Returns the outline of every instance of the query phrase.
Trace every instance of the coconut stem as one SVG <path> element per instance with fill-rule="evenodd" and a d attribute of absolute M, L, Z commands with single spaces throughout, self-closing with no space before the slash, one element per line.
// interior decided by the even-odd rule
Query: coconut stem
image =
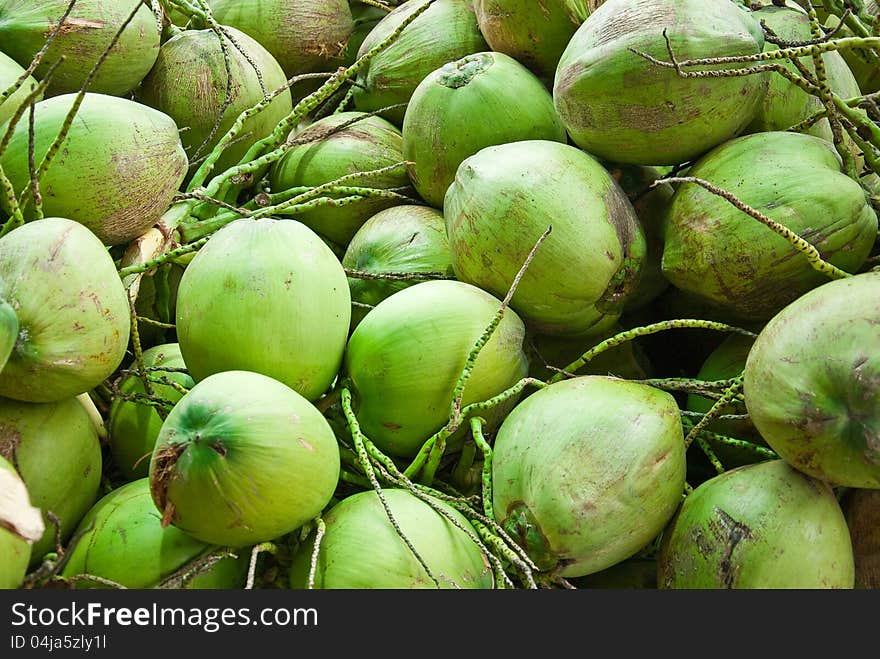
<path fill-rule="evenodd" d="M 353 410 L 351 393 L 346 385 L 340 390 L 340 401 L 358 457 L 360 465 L 368 477 L 373 488 L 380 500 L 388 518 L 395 531 L 414 556 L 430 579 L 440 589 L 440 584 L 424 560 L 412 544 L 408 537 L 404 534 L 392 512 L 379 482 L 374 468 L 365 445 L 367 438 L 362 432 L 359 423 Z"/>
<path fill-rule="evenodd" d="M 326 532 L 326 525 L 320 516 L 315 519 L 316 533 L 312 554 L 311 555 L 307 586 L 308 590 L 314 590 L 315 579 L 321 543 Z"/>
<path fill-rule="evenodd" d="M 773 450 L 753 443 L 748 441 L 730 437 L 716 433 L 704 429 L 699 431 L 699 434 L 710 441 L 718 444 L 722 444 L 750 451 L 759 456 L 766 459 L 778 459 L 779 457 Z M 686 417 L 682 419 L 684 425 L 690 430 L 695 423 Z M 724 420 L 738 415 L 719 415 L 715 420 Z"/>
<path fill-rule="evenodd" d="M 700 432 L 706 430 L 710 423 L 715 420 L 726 406 L 732 403 L 743 387 L 744 378 L 744 374 L 733 379 L 732 383 L 721 397 L 715 402 L 707 413 L 695 424 L 691 428 L 684 440 L 686 450 Z"/>
<path fill-rule="evenodd" d="M 566 377 L 574 377 L 574 373 L 598 355 L 610 349 L 637 338 L 654 334 L 667 330 L 692 328 L 734 333 L 755 338 L 756 334 L 744 329 L 718 322 L 696 319 L 678 319 L 663 321 L 645 326 L 633 328 L 617 334 L 601 342 L 586 352 L 579 358 L 550 378 L 547 383 L 552 384 L 561 380 Z"/>
<path fill-rule="evenodd" d="M 482 499 L 484 514 L 490 519 L 495 520 L 493 501 L 492 472 L 493 450 L 484 436 L 483 431 L 484 418 L 478 417 L 473 417 L 470 421 L 471 429 L 474 440 L 477 446 L 483 454 L 483 464 L 481 477 L 482 483 Z"/>
<path fill-rule="evenodd" d="M 149 260 L 141 264 L 124 267 L 119 272 L 120 277 L 124 279 L 130 275 L 144 273 L 149 271 L 163 264 L 181 256 L 197 251 L 206 244 L 210 236 L 207 236 L 188 244 L 182 245 L 159 256 Z"/>
<path fill-rule="evenodd" d="M 804 254 L 812 268 L 832 279 L 841 279 L 853 276 L 824 260 L 816 247 L 785 226 L 773 220 L 740 200 L 731 193 L 716 186 L 710 182 L 700 178 L 687 176 L 660 179 L 655 183 L 692 183 L 700 186 L 709 192 L 726 200 L 739 210 L 760 222 L 788 241 L 796 250 Z"/>
<path fill-rule="evenodd" d="M 40 192 L 39 181 L 36 170 L 35 159 L 35 102 L 32 98 L 28 105 L 28 164 L 30 189 L 33 200 L 34 214 L 34 218 L 38 220 L 44 218 L 42 203 L 42 196 Z M 34 85 L 32 91 L 37 87 Z"/>
<path fill-rule="evenodd" d="M 264 542 L 254 546 L 251 551 L 248 572 L 245 587 L 246 591 L 253 589 L 256 575 L 257 560 L 259 555 L 264 552 L 275 554 L 278 551 L 276 545 L 271 542 Z"/>

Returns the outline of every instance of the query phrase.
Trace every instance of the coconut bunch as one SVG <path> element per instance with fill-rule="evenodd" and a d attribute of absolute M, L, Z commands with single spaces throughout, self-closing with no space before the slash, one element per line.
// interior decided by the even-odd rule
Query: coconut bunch
<path fill-rule="evenodd" d="M 880 391 L 878 253 L 880 121 L 869 77 L 854 62 L 876 57 L 876 7 L 868 3 L 745 3 L 726 0 L 409 0 L 398 2 L 255 0 L 0 2 L 0 474 L 10 495 L 0 503 L 0 585 L 12 587 L 248 588 L 848 588 L 875 585 Z"/>

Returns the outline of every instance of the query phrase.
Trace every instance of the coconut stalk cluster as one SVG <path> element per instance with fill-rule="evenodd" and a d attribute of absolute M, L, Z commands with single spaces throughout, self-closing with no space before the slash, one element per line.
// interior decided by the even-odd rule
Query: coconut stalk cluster
<path fill-rule="evenodd" d="M 880 108 L 877 96 L 880 24 L 876 2 L 732 2 L 728 0 L 408 0 L 400 2 L 285 0 L 45 0 L 0 4 L 0 587 L 256 588 L 831 588 L 876 587 L 880 432 L 880 241 Z"/>

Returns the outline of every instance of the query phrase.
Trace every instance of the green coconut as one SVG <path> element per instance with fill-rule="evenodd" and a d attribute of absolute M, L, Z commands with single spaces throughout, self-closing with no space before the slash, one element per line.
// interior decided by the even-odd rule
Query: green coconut
<path fill-rule="evenodd" d="M 867 490 L 857 489 L 849 492 L 843 500 L 843 508 L 852 541 L 855 566 L 855 587 L 861 589 L 880 589 L 880 490 Z"/>
<path fill-rule="evenodd" d="M 32 503 L 43 511 L 46 531 L 32 546 L 31 563 L 37 564 L 46 553 L 56 550 L 56 532 L 60 535 L 61 543 L 66 542 L 82 518 L 97 499 L 102 470 L 101 448 L 96 429 L 84 407 L 75 397 L 52 403 L 28 403 L 0 398 L 0 454 L 14 465 L 27 487 Z M 57 516 L 60 528 L 47 516 L 50 512 Z"/>
<path fill-rule="evenodd" d="M 577 148 L 551 141 L 526 141 L 485 148 L 462 163 L 445 197 L 444 212 L 456 276 L 503 298 L 531 250 L 549 226 L 553 232 L 543 241 L 511 301 L 511 306 L 538 333 L 565 335 L 599 334 L 616 322 L 638 281 L 646 249 L 645 239 L 632 205 L 612 177 L 596 160 Z"/>
<path fill-rule="evenodd" d="M 14 311 L 19 327 L 12 352 L 0 375 L 0 396 L 33 402 L 50 402 L 69 398 L 92 389 L 112 374 L 122 361 L 129 338 L 130 314 L 128 298 L 111 257 L 99 240 L 81 224 L 62 218 L 47 218 L 15 229 L 0 240 L 0 298 Z"/>
<path fill-rule="evenodd" d="M 346 497 L 324 516 L 326 530 L 319 547 L 313 587 L 319 589 L 416 589 L 435 588 L 492 589 L 494 580 L 490 564 L 480 548 L 463 529 L 468 529 L 476 535 L 467 519 L 449 505 L 431 497 L 430 504 L 402 489 L 383 489 L 383 495 L 400 529 L 431 571 L 434 581 L 392 525 L 378 495 L 373 491 L 362 492 Z M 294 558 L 290 572 L 290 586 L 295 589 L 307 589 L 316 535 L 314 531 L 301 546 Z M 454 525 L 445 515 L 451 517 L 459 526 Z"/>
<path fill-rule="evenodd" d="M 172 117 L 182 130 L 180 137 L 190 159 L 194 161 L 208 154 L 229 130 L 240 114 L 263 100 L 264 91 L 254 67 L 259 70 L 266 93 L 271 93 L 284 85 L 287 79 L 280 65 L 261 44 L 239 30 L 224 26 L 244 54 L 226 38 L 231 78 L 227 73 L 223 45 L 214 30 L 187 30 L 171 38 L 163 44 L 156 63 L 138 91 L 138 100 Z M 292 101 L 289 89 L 274 97 L 267 107 L 244 122 L 238 141 L 226 148 L 213 169 L 219 172 L 237 164 L 254 143 L 271 134 L 279 122 L 292 111 Z M 232 90 L 231 103 L 225 107 L 228 87 Z"/>
<path fill-rule="evenodd" d="M 245 33 L 263 45 L 282 67 L 288 79 L 303 73 L 318 72 L 332 72 L 341 65 L 343 60 L 341 56 L 354 29 L 352 11 L 347 0 L 209 0 L 216 21 L 222 24 L 231 26 Z"/>
<path fill-rule="evenodd" d="M 18 317 L 14 309 L 6 302 L 0 299 L 0 371 L 2 371 L 13 351 L 19 335 L 19 328 Z"/>
<path fill-rule="evenodd" d="M 841 162 L 832 144 L 820 138 L 791 132 L 767 132 L 739 138 L 716 148 L 694 165 L 688 175 L 707 180 L 734 195 L 738 199 L 801 236 L 817 248 L 825 260 L 846 271 L 855 272 L 868 256 L 877 235 L 877 217 L 859 184 L 841 172 Z M 726 308 L 744 319 L 767 320 L 800 295 L 829 280 L 827 276 L 812 268 L 806 256 L 799 253 L 787 240 L 720 197 L 693 183 L 678 187 L 668 213 L 662 266 L 664 274 L 675 286 Z"/>
<path fill-rule="evenodd" d="M 92 576 L 131 588 L 143 589 L 156 587 L 198 567 L 199 559 L 219 549 L 194 538 L 173 526 L 163 527 L 161 517 L 151 499 L 149 479 L 143 478 L 116 488 L 95 504 L 79 525 L 76 542 L 68 550 L 68 557 L 61 573 L 62 578 L 79 577 L 77 585 L 81 587 L 103 587 L 100 583 L 82 577 Z M 236 552 L 238 558 L 223 558 L 201 575 L 196 571 L 195 579 L 181 579 L 183 587 L 200 589 L 215 588 L 240 588 L 244 586 L 248 562 L 246 552 Z"/>
<path fill-rule="evenodd" d="M 130 100 L 91 93 L 86 95 L 72 123 L 69 133 L 40 181 L 43 213 L 47 216 L 65 217 L 83 223 L 107 245 L 125 243 L 139 236 L 156 223 L 171 203 L 186 173 L 187 161 L 178 133 L 178 127 L 169 116 Z M 75 95 L 62 95 L 36 103 L 34 140 L 35 162 L 40 162 L 56 138 L 74 102 Z M 0 164 L 16 190 L 21 191 L 30 186 L 28 121 L 20 121 L 15 128 L 8 149 L 0 158 Z M 34 204 L 30 200 L 24 209 L 25 219 L 35 219 Z M 12 212 L 5 199 L 0 196 L 0 206 L 7 212 Z"/>
<path fill-rule="evenodd" d="M 326 419 L 311 403 L 287 386 L 261 374 L 244 371 L 229 371 L 211 376 L 195 385 L 176 405 L 163 424 L 150 464 L 150 486 L 155 505 L 162 513 L 163 526 L 171 523 L 198 540 L 217 545 L 241 547 L 271 540 L 292 531 L 317 516 L 329 502 L 336 487 L 341 463 L 336 437 Z"/>
<path fill-rule="evenodd" d="M 9 120 L 23 103 L 37 82 L 32 76 L 28 76 L 18 89 L 10 96 L 0 101 L 0 127 Z M 24 68 L 4 53 L 0 51 L 0 94 L 6 92 L 20 77 L 24 72 Z"/>
<path fill-rule="evenodd" d="M 679 77 L 675 70 L 654 65 L 631 49 L 638 50 L 661 60 L 669 60 L 665 33 L 677 60 L 711 57 L 757 55 L 764 47 L 764 36 L 758 21 L 730 0 L 609 0 L 591 14 L 571 39 L 558 64 L 553 92 L 557 110 L 573 141 L 592 154 L 615 162 L 646 165 L 671 165 L 689 161 L 741 132 L 752 120 L 765 92 L 767 80 L 763 75 L 692 79 Z"/>
<path fill-rule="evenodd" d="M 515 60 L 501 53 L 481 52 L 446 64 L 429 74 L 416 88 L 407 108 L 403 124 L 403 156 L 409 162 L 408 171 L 415 188 L 424 200 L 436 208 L 442 208 L 445 195 L 462 161 L 486 147 L 524 140 L 550 140 L 566 144 L 568 136 L 557 115 L 549 92 L 531 72 Z"/>
<path fill-rule="evenodd" d="M 346 269 L 369 273 L 438 273 L 449 277 L 453 276 L 450 252 L 443 215 L 438 211 L 427 206 L 403 205 L 384 210 L 371 217 L 358 231 L 349 244 L 341 263 Z M 369 309 L 394 293 L 415 284 L 419 280 L 401 280 L 348 278 L 352 302 L 352 329 L 361 321 Z"/>
<path fill-rule="evenodd" d="M 529 396 L 508 415 L 496 434 L 492 467 L 493 503 L 497 521 L 515 538 L 541 570 L 564 577 L 578 577 L 601 571 L 634 555 L 659 534 L 678 508 L 685 485 L 685 451 L 678 407 L 672 395 L 649 386 L 601 376 L 585 376 L 555 383 Z"/>
<path fill-rule="evenodd" d="M 134 9 L 132 0 L 78 0 L 35 71 L 35 75 L 41 79 L 55 63 L 64 58 L 50 79 L 47 96 L 70 93 L 81 89 L 91 71 Z M 88 89 L 93 92 L 123 97 L 134 89 L 148 73 L 157 59 L 160 45 L 160 28 L 149 6 L 144 4 L 135 14 L 106 58 Z M 28 67 L 37 53 L 43 48 L 47 38 L 57 27 L 69 4 L 69 0 L 4 0 L 0 5 L 0 40 L 4 51 L 23 66 Z"/>
<path fill-rule="evenodd" d="M 543 0 L 537 8 L 534 0 L 474 0 L 474 6 L 479 28 L 492 50 L 509 55 L 530 69 L 542 79 L 552 82 L 560 57 L 577 29 L 595 8 L 601 4 L 601 0 Z"/>
<path fill-rule="evenodd" d="M 697 380 L 712 381 L 725 380 L 738 377 L 743 373 L 748 355 L 754 342 L 753 338 L 742 335 L 731 335 L 726 339 L 708 356 L 696 376 Z M 708 431 L 762 446 L 767 446 L 749 418 L 740 420 L 718 420 L 709 424 Z M 765 459 L 747 448 L 723 443 L 708 437 L 707 441 L 724 466 L 730 468 L 752 463 Z M 688 394 L 685 408 L 691 411 L 705 414 L 711 409 L 716 401 L 696 394 Z M 719 414 L 726 415 L 744 414 L 745 410 L 741 403 L 732 403 L 722 408 Z"/>
<path fill-rule="evenodd" d="M 285 154 L 272 169 L 270 179 L 272 190 L 277 193 L 303 186 L 318 186 L 350 174 L 390 167 L 404 161 L 401 132 L 385 119 L 356 112 L 343 112 L 318 120 L 292 136 L 299 142 Z M 344 248 L 367 219 L 384 209 L 407 202 L 405 198 L 368 197 L 336 207 L 325 204 L 317 208 L 296 213 L 296 218 L 317 232 Z M 386 173 L 359 177 L 346 185 L 351 186 L 386 189 L 408 188 L 409 180 L 405 168 L 401 166 Z M 350 193 L 330 193 L 324 196 L 332 198 L 347 198 Z M 358 121 L 334 133 L 335 128 L 354 120 Z"/>
<path fill-rule="evenodd" d="M 392 456 L 415 457 L 424 442 L 447 423 L 456 384 L 471 350 L 501 306 L 501 301 L 481 289 L 461 282 L 443 280 L 423 282 L 393 294 L 371 310 L 351 334 L 344 364 L 356 392 L 357 417 L 364 432 L 381 450 Z M 463 405 L 483 401 L 504 391 L 526 375 L 529 364 L 522 348 L 526 330 L 517 314 L 509 310 L 479 355 L 464 391 Z"/>
<path fill-rule="evenodd" d="M 249 370 L 275 378 L 310 400 L 316 400 L 331 384 L 341 364 L 350 325 L 350 295 L 344 269 L 328 247 L 307 227 L 293 220 L 237 220 L 215 233 L 186 269 L 179 288 L 176 321 L 179 344 L 187 367 L 194 380 L 199 381 L 212 374 L 230 370 Z"/>
<path fill-rule="evenodd" d="M 880 271 L 828 283 L 804 295 L 775 316 L 760 333 L 746 363 L 744 389 L 745 400 L 752 422 L 765 440 L 783 459 L 805 473 L 838 486 L 880 489 L 880 331 Z"/>
<path fill-rule="evenodd" d="M 820 99 L 807 93 L 779 74 L 773 74 L 770 78 L 768 91 L 754 119 L 748 128 L 748 132 L 760 132 L 786 130 L 825 109 Z M 790 42 L 809 42 L 812 38 L 810 20 L 806 13 L 796 5 L 787 7 L 767 6 L 753 13 L 756 19 L 764 23 L 780 38 Z M 822 54 L 830 89 L 845 100 L 861 95 L 858 83 L 840 53 L 833 51 Z M 832 141 L 833 135 L 828 120 L 824 119 L 808 129 L 807 133 Z M 808 56 L 798 59 L 800 63 L 815 76 L 815 69 L 812 57 Z M 783 64 L 795 74 L 799 74 L 798 69 L 788 60 L 782 60 Z M 778 45 L 766 42 L 764 51 L 778 50 Z"/>
<path fill-rule="evenodd" d="M 31 505 L 27 488 L 15 469 L 7 460 L 0 456 L 0 589 L 15 589 L 21 586 L 28 568 L 31 552 L 31 543 L 42 537 L 45 529 L 40 510 Z"/>
<path fill-rule="evenodd" d="M 654 184 L 662 176 L 659 168 L 627 165 L 608 165 L 609 172 L 625 192 L 633 207 L 646 238 L 646 254 L 637 286 L 625 305 L 625 311 L 630 312 L 643 308 L 662 294 L 670 284 L 662 272 L 663 241 L 665 218 L 674 190 L 671 184 Z"/>
<path fill-rule="evenodd" d="M 162 418 L 153 406 L 134 400 L 127 400 L 116 396 L 110 406 L 109 419 L 109 446 L 113 461 L 124 478 L 129 481 L 146 477 L 149 471 L 149 461 L 163 422 Z M 188 389 L 194 385 L 194 380 L 186 373 L 172 370 L 164 371 L 160 369 L 184 369 L 185 365 L 178 343 L 153 346 L 143 352 L 144 367 L 161 370 L 150 371 L 150 375 L 156 378 L 165 378 L 178 385 Z M 119 384 L 119 392 L 127 397 L 146 394 L 142 380 L 135 372 L 125 376 Z M 175 405 L 184 394 L 172 385 L 159 383 L 154 380 L 151 384 L 152 395 Z M 130 368 L 137 368 L 133 363 Z"/>
<path fill-rule="evenodd" d="M 852 588 L 855 582 L 852 545 L 844 516 L 831 487 L 790 467 L 780 459 L 731 470 L 706 482 L 688 495 L 676 517 L 664 534 L 658 561 L 658 584 L 660 588 L 683 589 L 793 589 Z"/>
<path fill-rule="evenodd" d="M 375 56 L 358 75 L 353 97 L 355 108 L 365 112 L 376 111 L 395 104 L 407 103 L 418 85 L 426 76 L 446 63 L 457 60 L 469 54 L 490 50 L 479 29 L 474 12 L 473 0 L 438 0 L 409 24 L 394 42 Z M 410 16 L 424 5 L 423 0 L 408 0 L 392 11 L 372 29 L 361 45 L 358 56 L 362 56 L 392 34 Z M 403 122 L 405 111 L 401 108 L 385 111 L 382 115 L 399 126 Z"/>

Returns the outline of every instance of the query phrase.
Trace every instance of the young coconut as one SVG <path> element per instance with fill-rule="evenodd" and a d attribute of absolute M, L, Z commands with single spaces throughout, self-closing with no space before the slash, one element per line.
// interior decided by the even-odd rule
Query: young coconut
<path fill-rule="evenodd" d="M 368 313 L 353 332 L 346 352 L 345 367 L 354 387 L 357 417 L 364 434 L 384 452 L 393 456 L 414 457 L 427 439 L 447 422 L 456 384 L 471 350 L 501 306 L 501 301 L 477 287 L 457 281 L 427 281 L 399 291 L 381 302 Z M 504 391 L 527 375 L 528 363 L 523 348 L 525 328 L 515 312 L 509 309 L 480 354 L 464 390 L 463 405 L 483 401 Z"/>
<path fill-rule="evenodd" d="M 346 269 L 369 273 L 438 273 L 453 278 L 451 256 L 443 216 L 439 211 L 426 206 L 404 205 L 384 210 L 371 217 L 358 231 L 349 244 L 341 262 Z M 416 284 L 418 280 L 348 278 L 352 302 L 352 330 L 363 318 L 369 309 L 396 292 Z"/>
<path fill-rule="evenodd" d="M 348 0 L 209 0 L 215 19 L 221 24 L 231 26 L 245 33 L 263 45 L 281 66 L 288 78 L 311 72 L 332 72 L 342 64 L 342 55 L 354 29 L 352 13 Z"/>
<path fill-rule="evenodd" d="M 292 531 L 317 516 L 330 501 L 337 484 L 341 461 L 337 440 L 328 422 L 312 404 L 286 385 L 263 375 L 245 371 L 229 371 L 213 375 L 195 385 L 175 406 L 163 424 L 150 464 L 151 495 L 162 517 L 163 527 L 170 523 L 200 541 L 224 546 L 241 547 L 271 540 Z"/>
<path fill-rule="evenodd" d="M 34 73 L 41 79 L 53 64 L 64 58 L 52 76 L 47 91 L 47 97 L 78 91 L 95 65 L 134 9 L 136 0 L 77 0 Z M 146 3 L 140 6 L 107 56 L 88 89 L 93 92 L 123 97 L 134 89 L 151 69 L 159 53 L 160 31 L 156 18 Z M 4 0 L 0 5 L 0 40 L 4 51 L 23 66 L 29 66 L 35 55 L 43 48 L 48 36 L 54 32 L 70 4 L 70 0 Z"/>
<path fill-rule="evenodd" d="M 648 386 L 602 376 L 585 376 L 555 383 L 529 396 L 508 415 L 497 432 L 492 470 L 493 504 L 498 521 L 516 539 L 542 571 L 565 577 L 578 577 L 601 571 L 634 555 L 660 533 L 680 503 L 685 484 L 685 451 L 678 407 L 672 395 Z"/>
<path fill-rule="evenodd" d="M 475 0 L 474 7 L 480 31 L 493 50 L 511 56 L 534 72 L 537 76 L 551 84 L 560 58 L 567 45 L 578 28 L 594 9 L 601 4 L 601 0 L 544 0 L 537 9 L 534 0 Z"/>
<path fill-rule="evenodd" d="M 843 500 L 843 508 L 852 541 L 855 565 L 855 587 L 861 589 L 880 589 L 880 490 L 867 490 L 857 489 L 849 492 Z"/>
<path fill-rule="evenodd" d="M 395 529 L 377 493 L 371 490 L 347 496 L 323 517 L 326 529 L 319 547 L 313 587 L 319 589 L 414 589 L 435 588 L 492 589 L 494 580 L 492 570 L 487 559 L 479 547 L 464 531 L 435 510 L 432 506 L 440 508 L 464 528 L 473 530 L 467 519 L 451 506 L 433 498 L 431 505 L 403 489 L 383 489 L 383 495 L 399 528 L 430 570 L 429 574 Z M 316 535 L 314 530 L 295 554 L 290 572 L 290 587 L 296 589 L 307 589 Z"/>
<path fill-rule="evenodd" d="M 47 218 L 16 228 L 0 240 L 0 299 L 5 302 L 6 318 L 10 309 L 14 312 L 18 325 L 14 347 L 0 375 L 0 396 L 31 402 L 50 402 L 70 398 L 93 388 L 113 373 L 122 361 L 128 343 L 130 328 L 130 311 L 128 298 L 111 256 L 94 234 L 77 222 L 59 218 Z"/>
<path fill-rule="evenodd" d="M 187 160 L 175 122 L 167 115 L 128 99 L 89 93 L 85 97 L 60 148 L 40 181 L 43 213 L 47 216 L 65 217 L 87 226 L 106 246 L 125 243 L 139 236 L 156 223 L 170 205 L 185 175 Z M 75 95 L 62 95 L 35 104 L 34 151 L 36 164 L 40 163 L 57 137 L 74 102 Z M 28 121 L 22 119 L 16 126 L 7 150 L 0 158 L 0 164 L 17 192 L 30 188 Z M 36 219 L 33 200 L 29 199 L 23 210 L 26 220 Z M 0 197 L 0 209 L 11 211 L 5 197 Z"/>
<path fill-rule="evenodd" d="M 359 111 L 370 112 L 401 103 L 407 103 L 418 85 L 428 74 L 445 64 L 470 54 L 489 50 L 477 24 L 472 0 L 437 0 L 413 21 L 391 45 L 375 56 L 359 74 L 353 96 L 355 106 Z M 410 16 L 424 5 L 424 0 L 408 0 L 395 9 L 379 22 L 364 40 L 358 53 L 359 58 L 390 35 Z M 384 111 L 383 116 L 397 125 L 401 125 L 404 118 L 404 109 Z"/>
<path fill-rule="evenodd" d="M 616 322 L 638 281 L 646 249 L 645 238 L 632 206 L 613 178 L 595 159 L 577 148 L 551 141 L 524 141 L 485 148 L 463 161 L 445 197 L 444 212 L 456 277 L 503 298 L 532 246 L 549 226 L 553 229 L 527 270 L 510 304 L 536 332 L 559 335 L 599 334 Z"/>
<path fill-rule="evenodd" d="M 129 481 L 147 477 L 149 470 L 149 461 L 164 420 L 152 405 L 116 396 L 111 403 L 109 415 L 109 446 L 113 461 L 124 478 Z M 179 370 L 186 368 L 178 343 L 155 346 L 143 352 L 142 359 L 145 367 L 155 369 L 148 374 L 154 378 L 166 378 L 171 382 L 187 389 L 191 389 L 195 381 L 186 373 Z M 184 394 L 171 384 L 164 384 L 152 379 L 151 384 L 152 395 L 166 401 L 173 406 Z M 119 392 L 125 396 L 142 395 L 146 393 L 143 382 L 136 372 L 125 376 L 119 384 Z M 130 368 L 137 368 L 133 363 Z"/>
<path fill-rule="evenodd" d="M 407 108 L 403 124 L 403 156 L 408 162 L 409 176 L 420 196 L 433 207 L 442 208 L 446 191 L 454 181 L 456 172 L 462 161 L 486 147 L 524 140 L 548 140 L 567 143 L 567 134 L 557 115 L 549 92 L 531 72 L 515 60 L 501 53 L 481 52 L 446 64 L 429 74 L 416 88 Z"/>
<path fill-rule="evenodd" d="M 183 131 L 180 136 L 189 158 L 194 161 L 208 154 L 227 132 L 242 112 L 262 101 L 265 95 L 283 87 L 287 79 L 280 65 L 260 43 L 236 29 L 223 26 L 228 35 L 220 38 L 214 30 L 187 30 L 171 38 L 163 44 L 156 63 L 138 91 L 138 101 L 170 115 Z M 268 106 L 245 122 L 237 140 L 226 148 L 215 164 L 215 171 L 222 171 L 237 164 L 254 143 L 270 134 L 281 120 L 292 111 L 291 92 L 285 88 Z M 231 92 L 231 100 L 227 105 L 226 98 Z M 229 76 L 224 51 L 228 57 Z M 257 75 L 254 66 L 260 71 L 261 79 Z"/>
<path fill-rule="evenodd" d="M 26 486 L 10 463 L 0 456 L 0 590 L 20 588 L 28 568 L 31 552 L 31 544 L 42 537 L 45 529 L 40 510 L 32 506 Z"/>
<path fill-rule="evenodd" d="M 767 132 L 735 139 L 711 151 L 693 166 L 688 175 L 708 181 L 811 243 L 826 261 L 848 272 L 856 272 L 870 253 L 877 235 L 878 219 L 860 185 L 841 171 L 841 160 L 831 143 L 813 136 L 790 132 Z M 827 275 L 814 269 L 805 255 L 798 252 L 789 241 L 726 200 L 694 183 L 684 183 L 677 189 L 668 212 L 662 265 L 664 274 L 675 286 L 723 307 L 738 316 L 751 321 L 765 321 L 802 294 L 828 281 Z"/>
<path fill-rule="evenodd" d="M 75 397 L 52 403 L 28 403 L 0 398 L 0 454 L 14 466 L 27 486 L 33 504 L 44 511 L 45 533 L 33 543 L 31 562 L 37 564 L 46 553 L 56 550 L 56 533 L 63 543 L 68 539 L 76 526 L 97 498 L 102 472 L 102 453 L 97 431 L 87 411 Z M 59 528 L 45 513 L 53 513 L 61 523 Z"/>
<path fill-rule="evenodd" d="M 5 99 L 0 100 L 0 126 L 10 119 L 31 92 L 33 87 L 37 86 L 37 82 L 32 76 L 28 76 L 18 89 L 11 95 Z M 4 53 L 0 51 L 0 93 L 4 92 L 14 84 L 24 72 L 24 68 Z"/>
<path fill-rule="evenodd" d="M 870 272 L 825 284 L 802 296 L 773 318 L 762 331 L 749 354 L 745 369 L 744 390 L 745 402 L 752 421 L 766 442 L 785 460 L 801 471 L 836 486 L 880 489 L 880 331 L 880 272 Z"/>
<path fill-rule="evenodd" d="M 67 549 L 68 557 L 61 572 L 63 578 L 77 577 L 76 586 L 88 588 L 103 587 L 98 582 L 81 577 L 89 576 L 111 581 L 127 588 L 154 588 L 170 578 L 181 577 L 182 587 L 198 589 L 221 588 L 243 588 L 246 577 L 249 551 L 235 552 L 236 557 L 226 557 L 213 564 L 206 564 L 207 572 L 198 572 L 198 560 L 219 549 L 194 538 L 173 526 L 164 527 L 151 497 L 149 479 L 143 478 L 116 488 L 96 503 L 82 520 L 77 530 L 77 542 Z M 183 576 L 187 567 L 195 571 L 189 580 Z"/>
<path fill-rule="evenodd" d="M 733 469 L 704 483 L 688 495 L 676 517 L 664 533 L 658 560 L 658 587 L 675 589 L 784 589 L 852 588 L 854 583 L 853 553 L 845 518 L 832 490 L 828 485 L 793 469 L 780 459 Z"/>
<path fill-rule="evenodd" d="M 402 135 L 397 128 L 384 119 L 357 112 L 341 112 L 319 120 L 291 136 L 298 143 L 288 150 L 271 170 L 270 179 L 271 189 L 276 193 L 303 186 L 318 186 L 353 173 L 386 168 L 403 162 Z M 344 248 L 367 219 L 384 209 L 407 202 L 406 197 L 366 197 L 351 203 L 338 206 L 325 205 L 296 213 L 296 218 L 317 232 Z M 347 185 L 367 188 L 394 189 L 409 188 L 409 180 L 405 167 L 401 167 L 379 174 L 361 176 Z M 324 197 L 343 198 L 350 196 L 348 192 L 334 193 L 329 191 Z M 337 132 L 333 130 L 351 121 L 355 122 Z"/>
<path fill-rule="evenodd" d="M 185 270 L 178 292 L 176 323 L 180 349 L 189 372 L 196 382 L 221 371 L 246 370 L 262 373 L 286 384 L 309 400 L 315 400 L 325 392 L 336 376 L 342 361 L 350 325 L 351 303 L 346 275 L 339 261 L 319 237 L 307 227 L 294 220 L 242 219 L 227 225 L 213 235 Z"/>
<path fill-rule="evenodd" d="M 686 162 L 738 134 L 751 122 L 766 90 L 767 78 L 763 75 L 693 79 L 681 78 L 673 68 L 659 67 L 632 50 L 636 49 L 665 62 L 670 59 L 665 34 L 677 60 L 712 57 L 757 55 L 764 46 L 764 34 L 758 22 L 746 11 L 729 0 L 608 0 L 583 23 L 566 47 L 556 71 L 553 94 L 557 109 L 573 141 L 590 153 L 615 162 L 646 165 L 672 165 Z"/>

